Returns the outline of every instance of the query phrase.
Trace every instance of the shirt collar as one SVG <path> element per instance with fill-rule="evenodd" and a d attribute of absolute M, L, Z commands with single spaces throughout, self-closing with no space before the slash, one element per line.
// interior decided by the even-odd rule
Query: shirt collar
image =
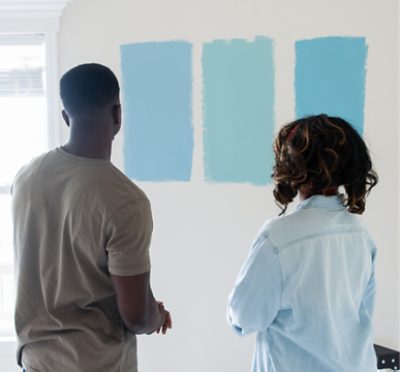
<path fill-rule="evenodd" d="M 343 201 L 344 198 L 342 194 L 338 195 L 329 196 L 319 195 L 314 195 L 300 202 L 295 210 L 304 209 L 315 208 L 331 210 L 340 210 L 344 208 Z"/>

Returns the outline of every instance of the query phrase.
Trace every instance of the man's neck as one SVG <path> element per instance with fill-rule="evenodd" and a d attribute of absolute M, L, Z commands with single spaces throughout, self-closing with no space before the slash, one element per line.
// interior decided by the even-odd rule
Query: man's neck
<path fill-rule="evenodd" d="M 62 149 L 67 152 L 74 155 L 87 158 L 102 159 L 110 161 L 111 155 L 111 143 L 105 144 L 91 143 L 90 141 L 74 140 L 70 138 L 70 140 L 66 144 L 62 146 Z"/>

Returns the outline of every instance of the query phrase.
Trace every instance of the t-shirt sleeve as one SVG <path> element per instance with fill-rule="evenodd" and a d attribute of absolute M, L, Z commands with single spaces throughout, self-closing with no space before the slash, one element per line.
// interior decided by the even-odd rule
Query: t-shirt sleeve
<path fill-rule="evenodd" d="M 108 254 L 108 269 L 111 274 L 122 276 L 139 275 L 150 271 L 150 262 L 149 247 L 150 247 L 153 224 L 150 203 L 147 199 L 142 199 L 128 202 L 120 208 L 112 215 L 108 224 L 108 237 L 106 245 L 106 250 Z"/>
<path fill-rule="evenodd" d="M 237 277 L 234 288 L 229 297 L 228 307 L 227 312 L 228 320 L 235 332 L 241 335 L 245 335 L 254 332 L 258 332 L 265 331 L 271 325 L 277 314 L 280 308 L 281 298 L 281 275 L 278 254 L 274 248 L 265 237 L 261 236 L 254 243 L 249 254 L 242 267 Z"/>

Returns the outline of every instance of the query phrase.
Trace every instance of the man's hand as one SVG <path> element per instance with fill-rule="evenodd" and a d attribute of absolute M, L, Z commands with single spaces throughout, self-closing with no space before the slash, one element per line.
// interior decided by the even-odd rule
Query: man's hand
<path fill-rule="evenodd" d="M 159 301 L 157 301 L 157 305 L 158 305 L 162 320 L 160 326 L 156 331 L 158 333 L 162 332 L 162 334 L 166 334 L 168 329 L 171 329 L 172 327 L 172 319 L 170 313 L 164 307 L 163 302 Z"/>
<path fill-rule="evenodd" d="M 155 300 L 150 286 L 150 272 L 134 276 L 117 276 L 110 273 L 112 279 L 117 298 L 118 308 L 122 319 L 126 327 L 134 334 L 150 334 L 156 331 L 165 334 L 167 330 L 172 327 L 171 317 L 168 311 L 166 311 L 162 303 Z"/>

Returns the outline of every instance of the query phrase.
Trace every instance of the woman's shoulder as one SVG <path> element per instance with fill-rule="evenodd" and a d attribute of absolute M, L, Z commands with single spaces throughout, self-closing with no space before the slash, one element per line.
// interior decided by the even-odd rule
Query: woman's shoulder
<path fill-rule="evenodd" d="M 311 238 L 326 235 L 345 233 L 349 232 L 352 233 L 362 232 L 363 234 L 367 232 L 365 225 L 359 217 L 350 213 L 345 209 L 334 212 L 322 209 L 298 209 L 293 212 L 286 215 L 268 219 L 261 228 L 259 234 L 265 237 L 272 244 L 277 247 L 282 247 L 295 242 L 299 242 Z"/>
<path fill-rule="evenodd" d="M 295 231 L 297 231 L 298 217 L 296 212 L 293 212 L 286 215 L 273 217 L 266 220 L 259 231 L 257 236 L 269 241 L 269 243 L 276 247 L 282 245 L 284 238 L 291 235 L 295 235 Z"/>
<path fill-rule="evenodd" d="M 294 211 L 287 213 L 283 215 L 277 216 L 267 219 L 263 225 L 261 230 L 268 231 L 270 232 L 274 230 L 283 226 L 289 225 L 301 221 L 303 217 L 304 211 L 302 210 L 295 209 Z"/>

